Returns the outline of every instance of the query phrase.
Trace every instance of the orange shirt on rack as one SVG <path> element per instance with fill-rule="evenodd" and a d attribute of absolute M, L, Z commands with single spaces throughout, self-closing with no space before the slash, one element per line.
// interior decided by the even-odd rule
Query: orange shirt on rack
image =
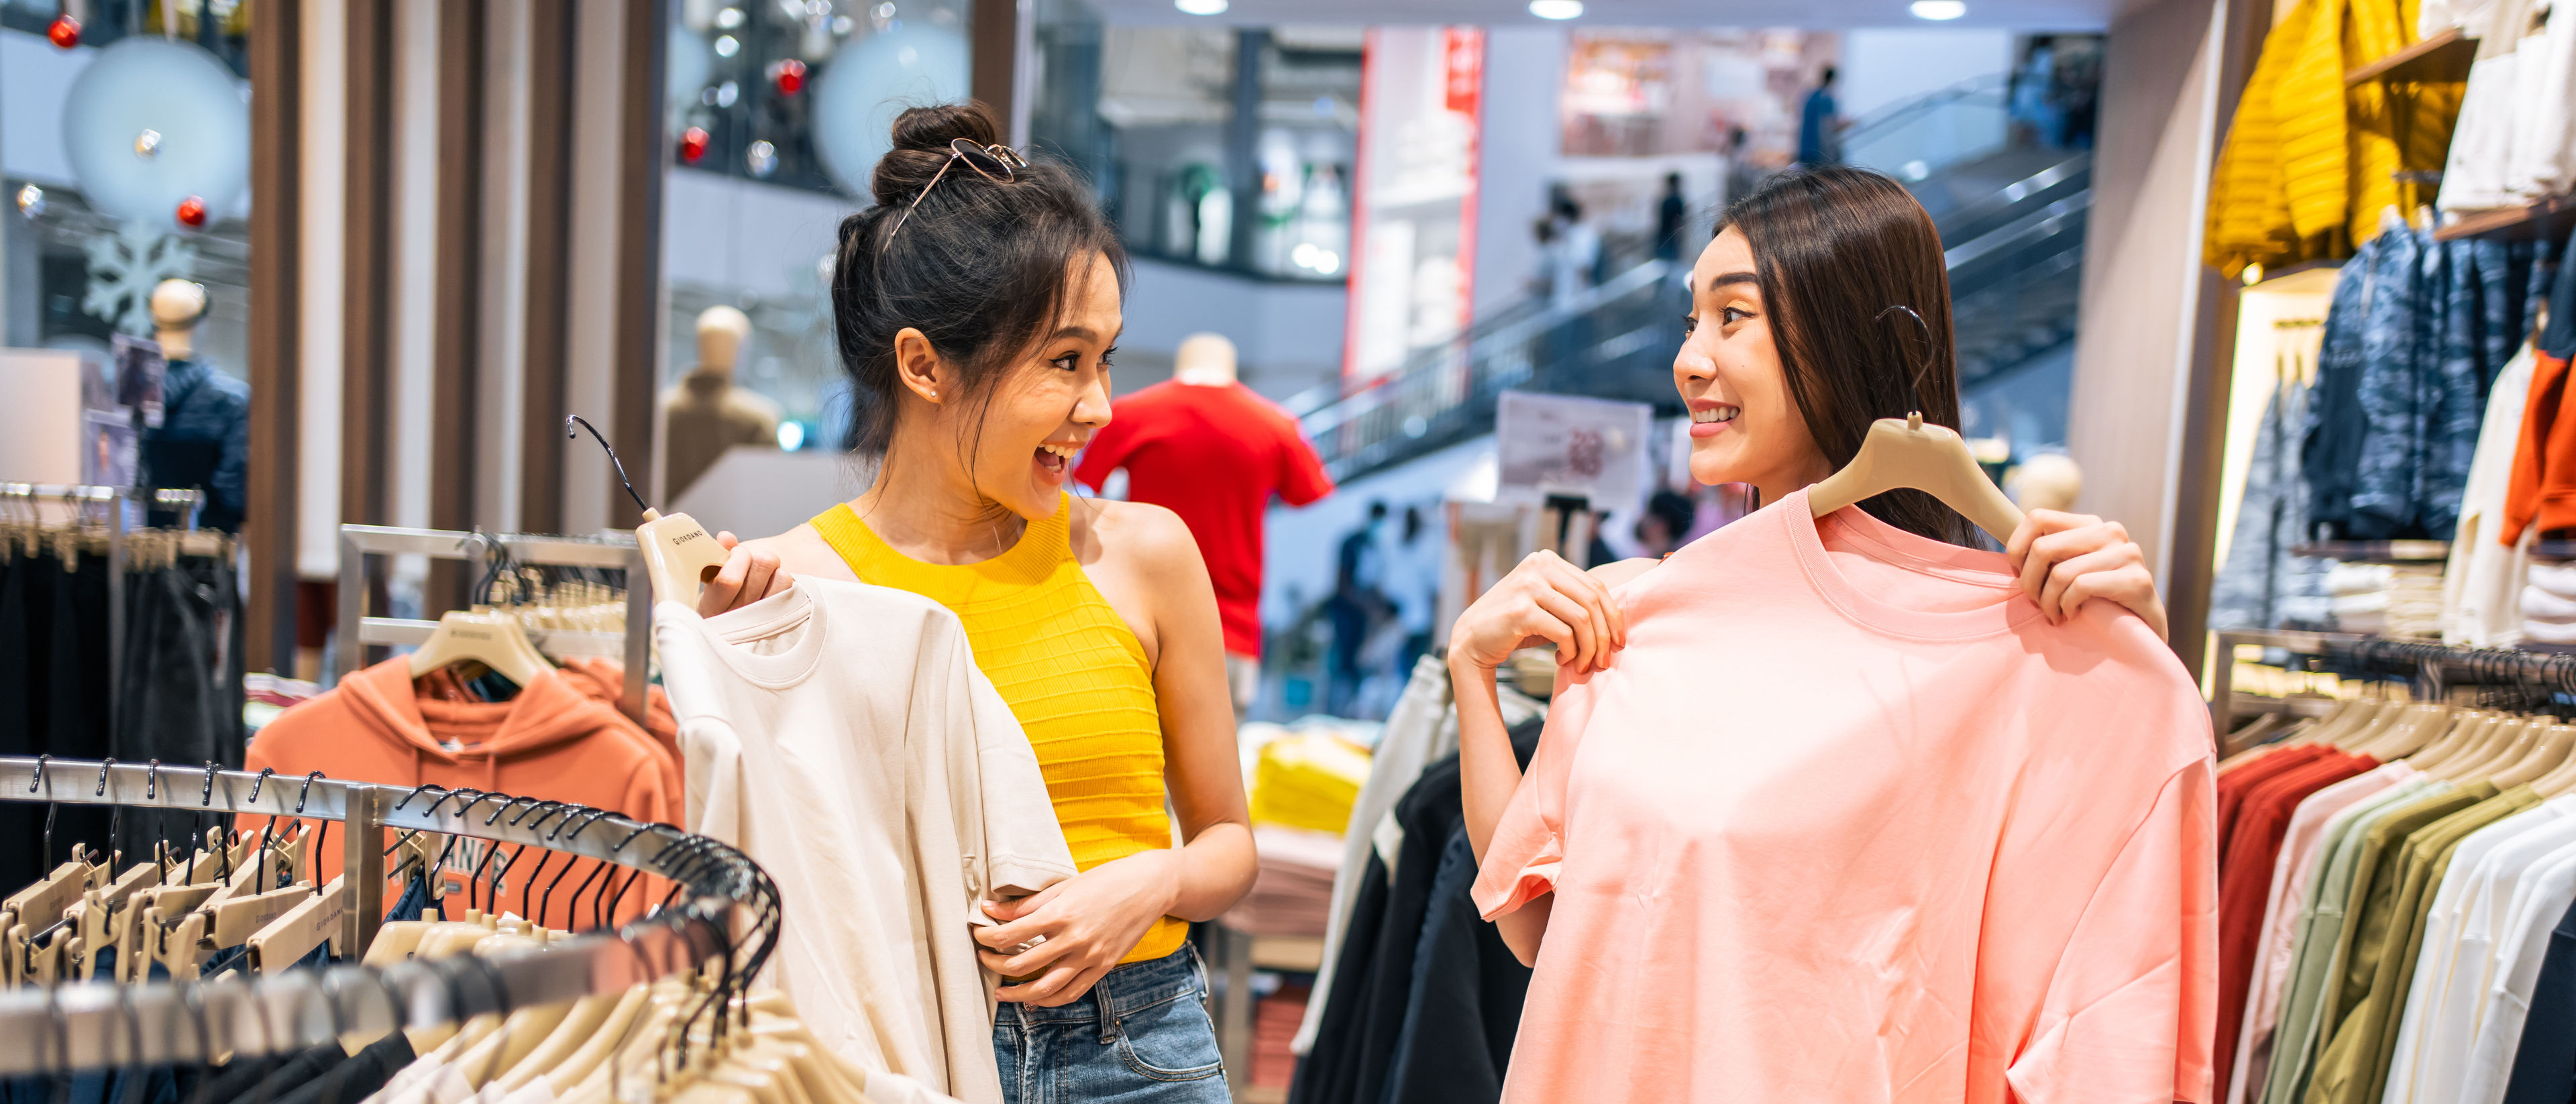
<path fill-rule="evenodd" d="M 450 679 L 425 679 L 426 695 L 415 689 L 405 658 L 399 656 L 345 677 L 335 689 L 284 712 L 256 735 L 245 756 L 247 770 L 275 769 L 271 786 L 288 786 L 313 770 L 335 780 L 413 787 L 425 784 L 581 804 L 648 822 L 677 823 L 683 796 L 666 788 L 667 761 L 653 740 L 627 718 L 558 671 L 539 677 L 506 703 L 462 700 Z M 589 928 L 589 897 L 577 916 L 570 895 L 593 865 L 582 861 L 544 908 L 540 922 L 558 928 Z M 500 874 L 502 906 L 516 912 L 539 855 L 531 853 L 517 863 L 525 870 Z M 619 903 L 619 917 L 631 917 L 660 896 L 648 879 Z M 341 866 L 337 832 L 320 854 L 322 878 L 335 877 Z M 567 865 L 557 859 L 534 890 L 541 895 Z M 478 816 L 490 816 L 501 804 L 488 799 L 476 806 Z M 530 808 L 522 801 L 511 816 Z M 265 823 L 249 818 L 243 828 Z M 415 802 L 434 800 L 435 790 Z"/>
<path fill-rule="evenodd" d="M 2545 533 L 2576 528 L 2576 410 L 2568 411 L 2569 417 L 2560 417 L 2569 375 L 2570 360 L 2535 351 L 2533 375 L 2521 435 L 2513 460 L 2503 525 L 2497 536 L 2507 547 L 2518 543 L 2525 529 L 2535 524 Z"/>

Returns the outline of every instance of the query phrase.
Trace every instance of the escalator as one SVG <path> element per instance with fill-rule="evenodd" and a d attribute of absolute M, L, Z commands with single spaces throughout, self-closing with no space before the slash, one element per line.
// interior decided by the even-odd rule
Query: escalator
<path fill-rule="evenodd" d="M 1560 305 L 1527 299 L 1486 314 L 1458 340 L 1414 353 L 1400 368 L 1347 394 L 1314 396 L 1289 403 L 1337 481 L 1353 479 L 1492 431 L 1498 395 L 1505 389 L 1571 394 L 1649 403 L 1664 417 L 1683 413 L 1670 374 L 1689 301 L 1676 265 L 1649 260 Z M 1982 134 L 1958 118 L 1986 85 L 1972 83 L 1931 96 L 1918 110 L 1902 107 L 1854 128 L 1853 153 L 1893 150 L 1909 155 L 1893 174 L 1924 202 L 1942 236 L 1953 299 L 1953 326 L 1964 401 L 1975 406 L 1981 387 L 2009 385 L 2029 367 L 2062 368 L 2074 335 L 2086 218 L 2090 205 L 2091 152 L 2005 147 L 1970 149 L 1931 166 L 1924 145 L 1872 127 L 1913 126 Z"/>

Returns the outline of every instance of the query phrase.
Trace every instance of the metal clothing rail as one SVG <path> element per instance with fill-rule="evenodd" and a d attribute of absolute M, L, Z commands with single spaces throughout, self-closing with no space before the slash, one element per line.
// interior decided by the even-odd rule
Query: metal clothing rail
<path fill-rule="evenodd" d="M 0 991 L 0 1077 L 119 1066 L 205 1063 L 222 1054 L 275 1054 L 320 1044 L 348 1031 L 428 1026 L 626 988 L 731 954 L 756 935 L 764 951 L 775 936 L 779 905 L 774 884 L 747 856 L 720 842 L 599 810 L 467 790 L 419 789 L 204 768 L 0 756 L 0 799 L 344 822 L 344 873 L 354 892 L 343 932 L 350 954 L 362 954 L 379 923 L 383 904 L 383 829 L 412 829 L 532 847 L 610 862 L 667 877 L 687 892 L 678 904 L 617 930 L 554 941 L 545 948 L 482 959 L 404 962 L 382 969 L 348 966 L 183 984 L 122 985 L 94 982 Z"/>
<path fill-rule="evenodd" d="M 597 538 L 501 534 L 345 524 L 340 527 L 336 680 L 362 668 L 367 645 L 414 645 L 426 640 L 439 623 L 435 620 L 365 616 L 365 556 L 413 554 L 442 559 L 470 560 L 476 542 L 493 541 L 517 564 L 590 567 L 628 570 L 625 631 L 622 640 L 614 633 L 561 631 L 530 633 L 531 641 L 547 654 L 622 657 L 624 676 L 619 708 L 641 724 L 646 715 L 651 605 L 642 555 L 631 534 L 612 534 Z"/>
<path fill-rule="evenodd" d="M 2259 712 L 2319 712 L 2327 704 L 2321 699 L 2270 699 L 2238 695 L 2233 686 L 2234 647 L 2254 645 L 2320 658 L 2345 669 L 2408 676 L 2427 697 L 2436 697 L 2452 685 L 2513 685 L 2576 694 L 2576 651 L 2528 645 L 2516 648 L 2481 648 L 2353 634 L 2289 631 L 2262 632 L 2226 631 L 2216 633 L 2218 663 L 2213 665 L 2211 703 L 2215 729 L 2223 735 L 2234 716 Z"/>
<path fill-rule="evenodd" d="M 107 503 L 107 529 L 109 550 L 108 669 L 110 687 L 120 687 L 126 620 L 125 574 L 130 519 L 127 502 L 185 510 L 185 531 L 195 531 L 204 496 L 195 489 L 152 488 L 0 482 L 0 498 L 31 502 L 47 500 L 75 503 Z M 111 694 L 107 703 L 111 732 L 122 707 L 121 694 Z"/>

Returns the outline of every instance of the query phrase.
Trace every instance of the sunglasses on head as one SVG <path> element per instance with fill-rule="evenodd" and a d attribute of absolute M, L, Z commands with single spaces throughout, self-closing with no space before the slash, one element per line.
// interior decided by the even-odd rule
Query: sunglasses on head
<path fill-rule="evenodd" d="M 944 177 L 947 171 L 961 161 L 978 174 L 996 183 L 1007 183 L 1015 179 L 1015 169 L 1027 167 L 1028 162 L 1014 150 L 1001 144 L 983 146 L 965 138 L 956 138 L 950 144 L 951 156 L 907 208 L 887 237 L 889 241 L 898 234 L 911 214 Z"/>

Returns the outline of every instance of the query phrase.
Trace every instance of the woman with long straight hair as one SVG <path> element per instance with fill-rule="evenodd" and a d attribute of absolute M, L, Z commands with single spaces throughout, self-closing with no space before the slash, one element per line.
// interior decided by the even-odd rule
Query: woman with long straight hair
<path fill-rule="evenodd" d="M 876 205 L 841 223 L 831 299 L 838 344 L 856 403 L 849 447 L 876 468 L 868 491 L 783 535 L 738 544 L 700 599 L 708 616 L 783 591 L 797 574 L 909 589 L 943 603 L 961 618 L 976 660 L 1026 730 L 1079 874 L 1025 899 L 984 906 L 1000 925 L 977 929 L 983 962 L 1004 978 L 994 1042 L 1006 1101 L 1223 1102 L 1228 1096 L 1206 1000 L 1205 971 L 1185 942 L 1187 922 L 1214 919 L 1249 890 L 1255 869 L 1213 588 L 1195 543 L 1175 514 L 1156 506 L 1069 496 L 1072 457 L 1110 418 L 1109 362 L 1120 332 L 1126 256 L 1083 185 L 1060 168 L 1001 147 L 995 118 L 980 103 L 906 109 L 871 180 Z"/>
<path fill-rule="evenodd" d="M 1997 1101 L 2012 1099 L 2207 1099 L 2206 1036 L 2193 1057 L 2194 958 L 2148 965 L 2083 1024 L 2004 1022 L 2011 981 L 2048 980 L 2059 949 L 1978 926 L 1999 911 L 2043 926 L 2066 918 L 2035 897 L 2007 841 L 2057 831 L 2089 860 L 2141 837 L 2169 844 L 2125 918 L 2188 942 L 2195 925 L 2155 906 L 2193 893 L 2193 795 L 2208 788 L 2206 713 L 2163 641 L 2166 620 L 2141 552 L 2116 522 L 2034 510 L 1997 555 L 1975 551 L 1969 522 L 1925 492 L 1900 489 L 1811 520 L 1800 492 L 1853 462 L 1874 420 L 1920 413 L 1927 424 L 1959 423 L 1949 292 L 1938 231 L 1902 185 L 1867 170 L 1827 166 L 1779 175 L 1730 207 L 1690 273 L 1689 329 L 1672 371 L 1691 418 L 1689 469 L 1698 483 L 1749 483 L 1771 507 L 1671 555 L 1580 570 L 1548 552 L 1534 553 L 1459 615 L 1450 638 L 1465 825 L 1481 868 L 1476 901 L 1534 976 L 1506 1100 Z M 2152 732 L 2111 746 L 2045 739 L 1977 711 L 2088 662 L 2113 671 L 2081 684 Z M 1554 644 L 1562 693 L 1526 777 L 1500 717 L 1493 673 L 1516 649 Z M 2106 776 L 2172 836 L 2136 829 L 2127 805 L 2006 825 L 2021 787 L 2079 802 Z M 1626 654 L 1632 614 L 1654 648 Z M 2076 863 L 2036 879 L 2086 877 Z M 2106 1022 L 2132 1038 L 2103 1046 Z"/>

